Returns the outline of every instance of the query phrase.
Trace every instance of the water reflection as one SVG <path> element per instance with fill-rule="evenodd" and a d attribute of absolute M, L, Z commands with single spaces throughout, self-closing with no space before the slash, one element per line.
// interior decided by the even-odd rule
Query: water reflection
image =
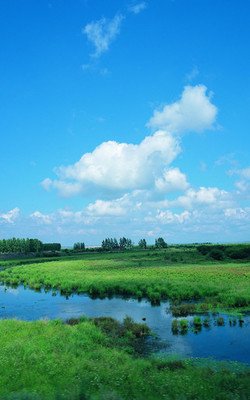
<path fill-rule="evenodd" d="M 172 314 L 166 311 L 170 306 L 168 302 L 162 302 L 161 305 L 152 307 L 150 303 L 146 300 L 139 301 L 132 299 L 113 298 L 111 299 L 92 299 L 86 295 L 72 295 L 67 299 L 61 295 L 41 290 L 40 292 L 36 292 L 21 286 L 15 289 L 1 285 L 0 288 L 0 318 L 16 318 L 26 320 L 53 319 L 57 318 L 66 319 L 73 317 L 79 317 L 83 315 L 91 317 L 109 316 L 121 321 L 128 315 L 133 318 L 136 322 L 141 322 L 145 321 L 150 328 L 154 331 L 165 345 L 161 350 L 168 354 L 180 354 L 185 357 L 212 357 L 222 360 L 232 360 L 250 363 L 249 342 L 250 324 L 250 320 L 249 316 L 244 317 L 244 323 L 239 323 L 239 321 L 235 324 L 229 316 L 225 315 L 214 316 L 210 315 L 211 322 L 209 327 L 202 325 L 200 330 L 195 331 L 189 327 L 188 331 L 183 334 L 172 335 L 172 323 L 173 319 Z M 224 325 L 220 326 L 215 320 L 223 316 Z M 195 316 L 186 317 L 190 327 Z M 206 318 L 201 316 L 202 321 Z"/>

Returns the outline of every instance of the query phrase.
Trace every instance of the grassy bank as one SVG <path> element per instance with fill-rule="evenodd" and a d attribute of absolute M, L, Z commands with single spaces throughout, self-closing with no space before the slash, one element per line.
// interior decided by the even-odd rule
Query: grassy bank
<path fill-rule="evenodd" d="M 0 391 L 0 398 L 5 400 L 14 399 L 58 400 L 62 399 L 125 400 L 139 399 L 143 400 L 176 399 L 233 399 L 247 399 L 249 392 L 249 374 L 245 371 L 230 370 L 225 367 L 214 369 L 207 367 L 193 365 L 190 360 L 185 362 L 139 358 L 131 354 L 129 343 L 125 342 L 127 348 L 120 346 L 97 325 L 87 319 L 77 323 L 65 324 L 59 321 L 40 321 L 31 323 L 12 320 L 1 320 L 0 325 L 0 360 L 1 368 Z"/>
<path fill-rule="evenodd" d="M 124 295 L 133 296 L 138 298 L 145 297 L 156 303 L 162 299 L 169 298 L 176 302 L 184 300 L 202 300 L 198 307 L 201 310 L 221 308 L 235 310 L 246 310 L 250 303 L 250 278 L 250 262 L 239 262 L 209 261 L 200 254 L 176 249 L 175 253 L 167 251 L 138 252 L 105 254 L 88 254 L 74 260 L 68 259 L 18 266 L 0 272 L 0 280 L 8 284 L 17 284 L 22 283 L 36 289 L 44 287 L 48 289 L 60 290 L 64 294 L 75 292 L 81 293 L 85 292 L 91 295 L 100 297 L 116 295 Z M 193 257 L 193 263 L 189 262 Z"/>

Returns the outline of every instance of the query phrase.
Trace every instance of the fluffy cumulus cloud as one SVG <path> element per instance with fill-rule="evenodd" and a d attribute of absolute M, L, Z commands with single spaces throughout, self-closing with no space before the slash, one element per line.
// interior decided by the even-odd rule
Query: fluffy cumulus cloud
<path fill-rule="evenodd" d="M 93 214 L 99 216 L 108 216 L 106 215 L 113 216 L 117 216 L 124 215 L 126 211 L 126 208 L 121 204 L 120 199 L 116 199 L 118 200 L 107 201 L 103 200 L 97 200 L 93 203 L 90 203 L 87 208 L 87 211 L 91 214 Z"/>
<path fill-rule="evenodd" d="M 18 218 L 20 213 L 20 209 L 17 207 L 13 209 L 12 209 L 5 213 L 0 213 L 0 224 L 1 222 L 9 224 L 14 224 L 14 223 Z"/>
<path fill-rule="evenodd" d="M 172 205 L 188 208 L 188 209 L 199 206 L 209 206 L 213 207 L 220 208 L 228 206 L 233 202 L 231 194 L 224 190 L 222 190 L 216 187 L 201 187 L 198 189 L 190 188 L 186 191 L 184 195 L 179 196 L 176 200 L 172 201 Z"/>
<path fill-rule="evenodd" d="M 115 141 L 110 141 L 102 143 L 91 152 L 83 154 L 80 160 L 71 165 L 60 167 L 56 169 L 57 178 L 53 180 L 46 178 L 41 185 L 47 190 L 54 188 L 63 196 L 67 197 L 94 190 L 115 192 L 119 191 L 124 193 L 133 190 L 150 189 L 159 193 L 165 193 L 178 190 L 186 190 L 189 185 L 185 174 L 177 168 L 172 168 L 171 164 L 181 152 L 180 137 L 175 134 L 187 131 L 199 132 L 212 127 L 216 119 L 217 109 L 212 103 L 205 86 L 199 85 L 195 86 L 187 86 L 184 90 L 179 101 L 165 106 L 162 111 L 155 111 L 148 125 L 157 130 L 149 136 L 146 136 L 139 144 L 127 143 L 119 143 Z"/>
<path fill-rule="evenodd" d="M 179 168 L 171 168 L 164 171 L 162 177 L 157 178 L 155 182 L 155 185 L 158 190 L 162 192 L 167 193 L 173 191 L 179 191 L 177 190 L 183 191 L 187 189 L 189 185 L 187 181 L 186 175 L 179 170 Z"/>
<path fill-rule="evenodd" d="M 86 35 L 88 40 L 94 47 L 94 53 L 91 55 L 96 58 L 109 49 L 110 45 L 118 35 L 120 31 L 121 23 L 124 17 L 121 15 L 116 15 L 113 19 L 109 19 L 103 18 L 97 21 L 92 21 L 94 22 L 89 23 L 83 28 L 82 32 Z"/>
<path fill-rule="evenodd" d="M 148 126 L 154 129 L 163 129 L 177 134 L 181 134 L 187 132 L 201 132 L 207 129 L 211 129 L 215 123 L 217 112 L 217 108 L 211 101 L 211 94 L 207 94 L 207 88 L 203 85 L 197 85 L 195 86 L 187 86 L 185 87 L 180 99 L 172 104 L 166 105 L 161 110 L 155 110 L 153 116 L 148 122 Z"/>
<path fill-rule="evenodd" d="M 58 189 L 61 194 L 65 196 L 71 194 L 73 195 L 81 191 L 87 190 L 90 186 L 105 189 L 123 191 L 138 189 L 142 189 L 147 187 L 158 186 L 163 190 L 164 185 L 167 186 L 173 183 L 174 177 L 170 178 L 171 172 L 165 171 L 165 169 L 177 156 L 180 152 L 180 146 L 177 139 L 165 131 L 157 131 L 154 135 L 146 137 L 141 143 L 137 144 L 120 143 L 113 141 L 104 142 L 100 145 L 91 153 L 84 154 L 79 161 L 72 165 L 61 167 L 57 169 L 58 179 L 54 181 L 47 178 L 42 182 L 43 187 L 48 190 L 52 187 Z M 156 180 L 163 174 L 162 182 Z M 176 174 L 177 178 L 180 179 L 180 172 Z"/>

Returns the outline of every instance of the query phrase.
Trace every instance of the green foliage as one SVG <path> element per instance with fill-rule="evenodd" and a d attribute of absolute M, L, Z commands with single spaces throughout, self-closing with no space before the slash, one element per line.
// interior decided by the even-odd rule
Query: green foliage
<path fill-rule="evenodd" d="M 146 324 L 139 323 L 135 323 L 130 317 L 126 317 L 121 323 L 114 319 L 109 317 L 100 317 L 93 319 L 94 324 L 102 330 L 110 339 L 109 345 L 112 347 L 117 347 L 124 348 L 132 354 L 139 355 L 143 355 L 146 349 L 146 339 L 150 334 L 150 330 Z"/>
<path fill-rule="evenodd" d="M 119 248 L 122 250 L 127 249 L 131 249 L 133 247 L 131 239 L 130 239 L 123 237 L 119 239 Z"/>
<path fill-rule="evenodd" d="M 202 322 L 200 317 L 196 316 L 193 318 L 193 324 L 195 328 L 200 328 L 202 326 Z"/>
<path fill-rule="evenodd" d="M 160 238 L 155 239 L 155 247 L 159 249 L 163 248 L 167 248 L 167 244 L 163 238 L 162 237 L 158 237 Z"/>
<path fill-rule="evenodd" d="M 119 244 L 116 238 L 107 238 L 102 241 L 102 250 L 106 251 L 119 250 L 129 250 L 133 248 L 133 245 L 131 239 L 130 239 L 123 237 L 119 239 Z"/>
<path fill-rule="evenodd" d="M 186 303 L 178 305 L 173 305 L 171 308 L 172 314 L 174 317 L 178 317 L 191 315 L 195 313 L 196 311 L 196 305 L 192 303 Z"/>
<path fill-rule="evenodd" d="M 82 242 L 76 242 L 78 243 L 74 243 L 73 247 L 74 251 L 84 251 L 85 249 L 85 244 Z"/>
<path fill-rule="evenodd" d="M 43 243 L 42 247 L 43 251 L 60 251 L 61 249 L 61 244 L 59 243 Z"/>
<path fill-rule="evenodd" d="M 224 259 L 225 258 L 237 260 L 249 260 L 250 258 L 250 245 L 248 244 L 223 245 L 219 245 L 206 244 L 202 245 L 199 245 L 195 248 L 197 248 L 198 252 L 205 256 L 208 256 L 214 259 L 219 261 Z"/>
<path fill-rule="evenodd" d="M 104 250 L 108 250 L 108 251 L 112 250 L 120 248 L 119 247 L 118 242 L 116 238 L 112 239 L 114 238 L 107 238 L 102 241 L 102 249 Z"/>
<path fill-rule="evenodd" d="M 176 335 L 177 334 L 179 333 L 179 323 L 177 319 L 173 319 L 172 322 L 171 326 L 172 332 L 172 333 Z"/>
<path fill-rule="evenodd" d="M 226 253 L 227 257 L 229 257 L 233 259 L 250 259 L 250 245 L 240 245 L 236 246 L 230 246 L 227 248 L 226 249 Z"/>
<path fill-rule="evenodd" d="M 225 256 L 224 251 L 219 249 L 215 249 L 217 248 L 213 249 L 208 253 L 210 257 L 216 260 L 223 260 Z"/>
<path fill-rule="evenodd" d="M 38 253 L 42 251 L 43 249 L 43 245 L 41 241 L 37 239 L 25 239 L 14 238 L 10 239 L 6 239 L 0 240 L 0 253 L 21 253 L 25 254 L 32 253 Z"/>
<path fill-rule="evenodd" d="M 223 364 L 223 369 L 218 362 L 215 367 L 197 366 L 190 361 L 149 358 L 139 358 L 131 354 L 129 345 L 122 346 L 113 343 L 110 334 L 106 334 L 102 324 L 98 324 L 83 318 L 78 324 L 69 325 L 59 321 L 48 321 L 26 322 L 14 320 L 0 320 L 0 358 L 1 366 L 0 393 L 0 400 L 63 400 L 112 400 L 139 400 L 180 399 L 191 400 L 195 399 L 204 400 L 211 399 L 218 400 L 247 399 L 249 392 L 249 373 L 247 369 L 238 372 L 237 368 L 231 370 Z"/>
<path fill-rule="evenodd" d="M 140 239 L 138 243 L 139 248 L 144 249 L 148 248 L 147 247 L 147 243 L 145 239 Z"/>
<path fill-rule="evenodd" d="M 188 320 L 186 319 L 182 319 L 179 321 L 180 327 L 181 334 L 182 333 L 186 333 L 188 330 Z"/>
<path fill-rule="evenodd" d="M 42 243 L 40 240 L 36 239 L 28 239 L 13 238 L 11 239 L 6 239 L 0 240 L 0 253 L 28 254 L 31 253 L 42 254 L 43 251 L 47 252 L 51 252 L 60 251 L 61 249 L 61 244 L 59 243 Z"/>
<path fill-rule="evenodd" d="M 225 247 L 224 245 L 220 245 L 206 244 L 202 244 L 204 245 L 199 245 L 196 247 L 199 252 L 204 255 L 206 255 L 212 251 L 213 250 L 217 250 L 224 251 Z"/>

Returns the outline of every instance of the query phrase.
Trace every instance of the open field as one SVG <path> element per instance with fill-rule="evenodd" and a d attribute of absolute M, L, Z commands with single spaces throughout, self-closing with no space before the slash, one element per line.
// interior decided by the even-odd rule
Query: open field
<path fill-rule="evenodd" d="M 23 265 L 7 268 L 0 273 L 0 281 L 9 284 L 16 285 L 21 283 L 35 289 L 44 288 L 58 290 L 65 294 L 76 292 L 81 293 L 85 292 L 93 296 L 102 297 L 116 295 L 134 296 L 138 298 L 147 297 L 154 303 L 167 298 L 177 302 L 188 300 L 200 300 L 196 310 L 213 310 L 219 308 L 242 311 L 248 308 L 250 301 L 250 262 L 236 261 L 212 261 L 203 256 L 193 249 L 166 249 L 168 250 L 115 253 L 84 254 L 73 259 L 69 257 L 46 262 Z"/>
<path fill-rule="evenodd" d="M 101 400 L 136 399 L 140 400 L 179 399 L 232 399 L 247 399 L 249 392 L 249 372 L 235 365 L 228 369 L 227 365 L 219 362 L 213 368 L 206 366 L 196 366 L 190 361 L 174 361 L 137 357 L 131 353 L 129 342 L 125 340 L 121 347 L 113 339 L 112 334 L 108 335 L 92 322 L 88 320 L 84 320 L 75 325 L 68 325 L 58 321 L 40 321 L 31 323 L 12 320 L 1 320 L 0 325 L 0 359 L 1 369 L 0 398 L 6 400 L 10 399 L 57 400 L 64 399 L 71 400 L 90 399 Z M 131 338 L 132 333 L 128 331 L 127 338 Z"/>
<path fill-rule="evenodd" d="M 128 322 L 121 327 L 118 322 L 108 319 L 91 320 L 85 318 L 78 320 L 71 319 L 68 324 L 58 320 L 29 322 L 14 320 L 0 320 L 0 363 L 1 367 L 0 382 L 0 399 L 9 400 L 59 400 L 63 399 L 82 400 L 155 400 L 162 399 L 177 400 L 181 399 L 246 400 L 250 391 L 249 369 L 238 364 L 192 359 L 181 360 L 166 357 L 146 356 L 136 348 L 137 340 L 148 334 L 147 328 Z M 169 248 L 164 250 L 152 250 L 109 253 L 87 253 L 54 259 L 39 258 L 34 260 L 7 260 L 1 262 L 0 281 L 12 285 L 23 284 L 37 290 L 43 287 L 48 290 L 59 291 L 66 295 L 72 293 L 87 293 L 94 297 L 100 297 L 120 295 L 139 298 L 146 297 L 156 304 L 162 299 L 171 299 L 174 306 L 173 311 L 182 315 L 183 311 L 200 311 L 224 309 L 239 313 L 249 309 L 250 297 L 250 262 L 229 260 L 215 261 L 203 255 L 193 248 Z M 198 302 L 179 306 L 182 301 L 193 301 Z"/>

